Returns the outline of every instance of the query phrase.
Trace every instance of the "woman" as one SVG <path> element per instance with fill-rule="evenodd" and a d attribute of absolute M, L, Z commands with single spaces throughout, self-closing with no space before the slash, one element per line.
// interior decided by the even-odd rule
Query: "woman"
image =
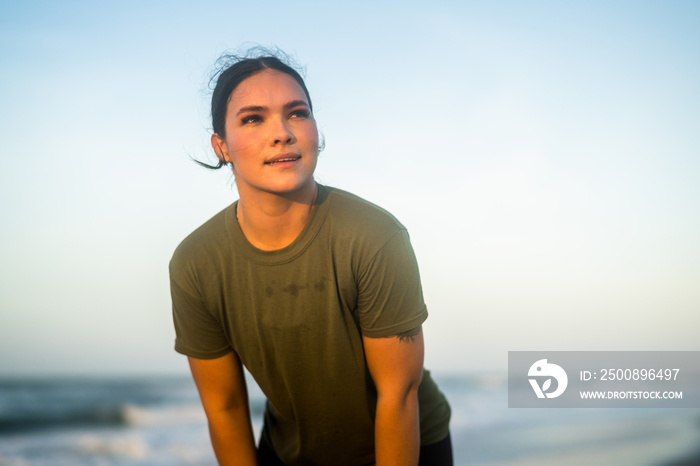
<path fill-rule="evenodd" d="M 405 228 L 386 211 L 344 191 L 319 185 L 313 178 L 319 151 L 319 139 L 309 94 L 301 76 L 274 54 L 238 59 L 218 74 L 212 98 L 213 148 L 221 166 L 232 166 L 240 199 L 201 226 L 179 245 L 170 264 L 171 284 L 177 351 L 186 355 L 206 414 L 215 454 L 221 465 L 285 464 L 290 465 L 363 465 L 416 464 L 427 465 L 453 464 L 448 428 L 450 408 L 423 366 L 423 335 L 420 326 L 427 316 L 415 259 Z M 249 370 L 268 399 L 260 445 L 255 449 L 242 364 Z"/>

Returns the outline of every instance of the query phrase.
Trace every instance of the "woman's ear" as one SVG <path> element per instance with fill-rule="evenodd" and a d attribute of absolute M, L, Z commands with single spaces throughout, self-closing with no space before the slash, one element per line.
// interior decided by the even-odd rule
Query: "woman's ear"
<path fill-rule="evenodd" d="M 224 141 L 217 133 L 213 133 L 211 137 L 211 143 L 212 147 L 216 154 L 219 159 L 226 163 L 231 163 L 229 155 L 226 149 L 226 146 Z"/>

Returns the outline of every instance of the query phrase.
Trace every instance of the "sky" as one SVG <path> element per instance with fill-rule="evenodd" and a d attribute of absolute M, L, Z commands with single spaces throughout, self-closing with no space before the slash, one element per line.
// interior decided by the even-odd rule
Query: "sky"
<path fill-rule="evenodd" d="M 318 124 L 326 142 L 316 173 L 317 181 L 353 192 L 389 210 L 408 228 L 419 263 L 430 318 L 425 322 L 426 366 L 437 372 L 506 371 L 508 350 L 700 350 L 700 85 L 700 4 L 692 1 L 446 1 L 266 2 L 0 1 L 0 375 L 186 374 L 186 358 L 174 352 L 167 265 L 174 249 L 187 234 L 238 197 L 231 174 L 200 169 L 191 159 L 211 160 L 208 78 L 220 54 L 256 45 L 281 48 L 303 66 Z"/>

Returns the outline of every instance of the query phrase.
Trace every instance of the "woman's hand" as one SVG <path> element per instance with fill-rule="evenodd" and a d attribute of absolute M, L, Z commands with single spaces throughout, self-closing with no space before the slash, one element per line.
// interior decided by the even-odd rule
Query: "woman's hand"
<path fill-rule="evenodd" d="M 412 330 L 387 338 L 374 338 L 362 337 L 368 367 L 376 387 L 378 395 L 375 423 L 375 449 L 377 466 L 400 465 L 418 465 L 420 446 L 419 414 L 417 392 L 423 373 L 424 343 L 421 326 Z"/>
<path fill-rule="evenodd" d="M 257 465 L 255 444 L 251 425 L 246 384 L 241 363 L 236 354 L 233 352 L 219 358 L 207 360 L 188 357 L 189 364 L 208 420 L 210 435 L 215 454 L 220 465 L 225 466 L 231 465 L 252 466 Z"/>

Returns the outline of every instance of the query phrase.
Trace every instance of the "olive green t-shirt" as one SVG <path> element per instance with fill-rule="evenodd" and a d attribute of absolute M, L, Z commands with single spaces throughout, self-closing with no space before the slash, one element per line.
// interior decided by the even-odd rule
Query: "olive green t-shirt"
<path fill-rule="evenodd" d="M 232 204 L 189 235 L 177 248 L 170 263 L 171 288 L 176 335 L 175 350 L 193 358 L 210 359 L 235 351 L 267 397 L 264 432 L 279 457 L 288 465 L 305 464 L 361 465 L 374 463 L 374 418 L 377 394 L 364 359 L 362 337 L 388 337 L 415 328 L 427 318 L 416 260 L 405 228 L 388 212 L 350 193 L 320 185 L 316 204 L 304 229 L 291 245 L 276 251 L 261 251 L 250 244 L 242 233 L 236 218 L 237 203 Z M 450 407 L 425 370 L 419 393 L 422 445 L 440 441 L 447 435 Z"/>

